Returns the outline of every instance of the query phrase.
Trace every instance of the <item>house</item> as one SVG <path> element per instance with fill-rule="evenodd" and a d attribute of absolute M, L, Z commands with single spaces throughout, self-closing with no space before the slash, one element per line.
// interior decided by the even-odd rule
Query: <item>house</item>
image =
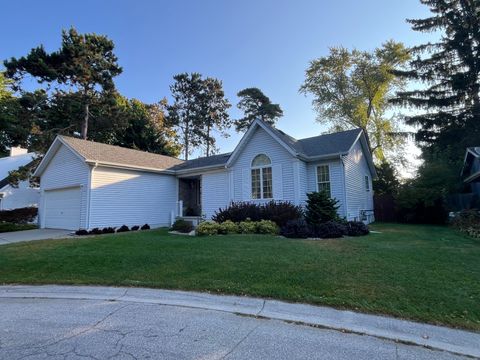
<path fill-rule="evenodd" d="M 461 175 L 463 179 L 464 183 L 469 184 L 471 189 L 472 193 L 480 196 L 480 146 L 478 147 L 471 147 L 467 148 L 466 153 L 464 159 L 464 163 Z"/>
<path fill-rule="evenodd" d="M 35 172 L 41 179 L 41 197 L 39 209 L 41 227 L 73 229 L 112 226 L 149 224 L 153 226 L 169 226 L 176 217 L 193 216 L 211 218 L 220 207 L 226 207 L 232 201 L 266 202 L 272 200 L 282 200 L 301 205 L 305 203 L 308 192 L 327 190 L 333 198 L 339 199 L 340 215 L 350 220 L 362 220 L 368 222 L 373 220 L 373 201 L 372 180 L 376 175 L 365 134 L 359 129 L 297 140 L 260 120 L 255 120 L 232 153 L 216 155 L 187 161 L 165 156 L 62 136 L 56 138 Z"/>
<path fill-rule="evenodd" d="M 10 150 L 10 155 L 6 157 L 0 158 L 0 210 L 7 210 L 26 207 L 36 207 L 38 204 L 40 196 L 40 189 L 31 187 L 29 181 L 23 181 L 19 182 L 18 187 L 14 187 L 9 184 L 8 179 L 9 172 L 16 170 L 32 162 L 36 155 L 35 153 L 28 153 L 27 149 L 16 147 L 12 147 Z"/>

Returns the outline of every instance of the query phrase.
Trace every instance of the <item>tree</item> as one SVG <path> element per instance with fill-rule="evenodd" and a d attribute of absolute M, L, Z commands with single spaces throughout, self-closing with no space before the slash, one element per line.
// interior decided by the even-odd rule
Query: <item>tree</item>
<path fill-rule="evenodd" d="M 246 131 L 254 120 L 258 118 L 271 125 L 274 125 L 277 120 L 284 114 L 279 104 L 273 104 L 269 98 L 258 88 L 246 88 L 237 93 L 237 95 L 240 99 L 237 107 L 244 112 L 244 117 L 235 121 L 236 131 L 239 132 Z"/>
<path fill-rule="evenodd" d="M 354 50 L 350 51 L 341 47 L 331 48 L 328 56 L 313 60 L 306 71 L 306 79 L 300 89 L 300 93 L 314 95 L 313 104 L 318 114 L 318 123 L 333 125 L 332 130 L 337 131 L 352 128 L 362 128 L 368 136 L 372 152 L 376 159 L 381 162 L 385 160 L 385 153 L 401 144 L 404 137 L 394 119 L 386 117 L 386 112 L 390 106 L 389 99 L 395 90 L 401 87 L 403 83 L 391 73 L 394 68 L 403 64 L 409 59 L 408 50 L 400 43 L 389 41 L 371 53 L 364 51 Z"/>
<path fill-rule="evenodd" d="M 384 162 L 375 166 L 377 175 L 377 179 L 373 180 L 373 188 L 375 191 L 375 195 L 393 195 L 397 194 L 400 186 L 400 182 L 395 168 L 389 162 Z"/>
<path fill-rule="evenodd" d="M 230 119 L 227 110 L 232 106 L 225 97 L 221 81 L 214 78 L 206 78 L 203 83 L 203 90 L 201 93 L 201 120 L 204 126 L 203 135 L 203 142 L 206 148 L 206 157 L 211 156 L 212 150 L 215 151 L 216 140 L 212 135 L 212 131 L 215 130 L 219 131 L 223 136 L 227 136 L 226 130 L 231 126 L 232 122 Z"/>
<path fill-rule="evenodd" d="M 115 89 L 113 78 L 121 73 L 122 69 L 117 63 L 117 58 L 113 52 L 114 46 L 113 42 L 104 36 L 95 34 L 80 34 L 72 27 L 69 31 L 62 30 L 62 44 L 60 49 L 49 54 L 45 50 L 43 46 L 32 49 L 28 55 L 19 59 L 13 58 L 4 62 L 7 77 L 15 80 L 17 84 L 21 81 L 25 74 L 29 74 L 40 82 L 57 85 L 57 92 L 64 86 L 76 89 L 81 96 L 83 108 L 83 121 L 81 127 L 81 136 L 86 140 L 88 131 L 90 113 L 89 108 L 95 95 L 101 91 L 106 92 L 111 92 Z"/>
<path fill-rule="evenodd" d="M 480 6 L 477 0 L 421 0 L 420 2 L 428 7 L 433 15 L 424 19 L 407 19 L 415 32 L 441 32 L 439 40 L 414 47 L 410 50 L 416 56 L 410 61 L 408 70 L 399 70 L 394 73 L 404 79 L 424 83 L 424 87 L 409 91 L 398 92 L 396 103 L 425 111 L 406 117 L 406 123 L 421 127 L 415 137 L 422 147 L 424 159 L 430 160 L 432 153 L 442 152 L 445 160 L 457 161 L 463 154 L 467 146 L 478 146 L 480 135 Z"/>
<path fill-rule="evenodd" d="M 202 129 L 203 125 L 201 121 L 201 101 L 200 94 L 204 85 L 200 73 L 183 73 L 174 76 L 174 83 L 170 87 L 172 95 L 174 101 L 172 105 L 167 105 L 169 122 L 180 130 L 181 136 L 181 143 L 183 148 L 185 161 L 188 157 L 193 150 L 192 148 L 198 146 L 202 143 Z"/>

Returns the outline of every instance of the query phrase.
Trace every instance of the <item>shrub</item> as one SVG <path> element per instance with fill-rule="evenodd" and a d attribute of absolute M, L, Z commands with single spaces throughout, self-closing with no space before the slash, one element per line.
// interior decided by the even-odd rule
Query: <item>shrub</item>
<path fill-rule="evenodd" d="M 213 221 L 220 223 L 222 223 L 228 220 L 237 223 L 244 221 L 248 219 L 256 221 L 261 219 L 260 210 L 260 205 L 255 203 L 245 202 L 232 202 L 227 208 L 223 209 L 220 208 L 214 215 L 212 218 Z"/>
<path fill-rule="evenodd" d="M 34 221 L 38 214 L 38 208 L 34 207 L 24 207 L 26 208 L 21 208 L 9 210 L 4 210 L 0 211 L 0 222 L 19 223 L 29 223 Z"/>
<path fill-rule="evenodd" d="M 324 191 L 320 192 L 313 192 L 307 194 L 307 201 L 305 219 L 309 225 L 315 226 L 326 222 L 339 220 L 338 212 L 338 200 L 333 199 Z"/>
<path fill-rule="evenodd" d="M 122 232 L 126 232 L 130 231 L 129 227 L 125 225 L 122 225 L 121 227 L 117 229 L 117 233 Z"/>
<path fill-rule="evenodd" d="M 281 227 L 291 220 L 298 219 L 303 217 L 303 211 L 302 207 L 293 204 L 287 201 L 274 202 L 273 200 L 265 204 L 261 205 L 261 220 L 270 220 L 276 223 L 280 227 Z"/>
<path fill-rule="evenodd" d="M 218 210 L 212 218 L 215 222 L 222 223 L 228 220 L 237 223 L 250 219 L 252 221 L 269 220 L 273 221 L 280 227 L 286 224 L 289 220 L 301 218 L 303 214 L 302 208 L 289 202 L 283 201 L 277 202 L 272 200 L 272 201 L 263 204 L 259 204 L 248 202 L 232 202 L 227 208 Z"/>
<path fill-rule="evenodd" d="M 215 235 L 218 234 L 219 226 L 219 224 L 214 222 L 208 221 L 204 221 L 206 222 L 202 222 L 197 226 L 196 230 L 196 234 L 199 236 Z"/>
<path fill-rule="evenodd" d="M 144 230 L 149 230 L 150 228 L 151 227 L 147 224 L 145 224 L 139 229 Z"/>
<path fill-rule="evenodd" d="M 87 235 L 90 233 L 86 230 L 84 229 L 80 229 L 76 231 L 75 234 L 81 236 Z"/>
<path fill-rule="evenodd" d="M 106 227 L 102 229 L 102 233 L 106 234 L 111 233 L 115 233 L 115 228 L 113 227 Z"/>
<path fill-rule="evenodd" d="M 369 234 L 369 229 L 367 225 L 362 222 L 354 221 L 350 221 L 346 223 L 346 235 L 351 236 L 363 236 Z"/>
<path fill-rule="evenodd" d="M 268 234 L 275 235 L 279 233 L 279 228 L 277 224 L 273 221 L 269 220 L 262 220 L 256 223 L 256 233 L 261 234 Z"/>
<path fill-rule="evenodd" d="M 451 221 L 451 225 L 457 229 L 473 237 L 480 238 L 480 211 L 476 209 L 470 209 L 468 210 L 464 210 L 456 214 L 454 218 Z"/>
<path fill-rule="evenodd" d="M 219 224 L 218 233 L 221 234 L 232 234 L 239 233 L 239 226 L 233 222 L 229 220 Z"/>
<path fill-rule="evenodd" d="M 327 221 L 329 222 L 322 223 L 311 227 L 311 236 L 319 238 L 338 238 L 342 237 L 347 234 L 347 229 L 346 225 L 338 222 L 332 221 Z"/>
<path fill-rule="evenodd" d="M 193 229 L 193 225 L 189 222 L 182 219 L 177 219 L 173 224 L 171 228 L 172 231 L 176 231 L 182 233 L 190 233 Z"/>
<path fill-rule="evenodd" d="M 240 233 L 245 234 L 251 234 L 256 233 L 257 229 L 257 222 L 251 221 L 248 219 L 245 221 L 241 222 L 238 224 L 239 230 Z"/>
<path fill-rule="evenodd" d="M 310 234 L 310 230 L 308 224 L 304 219 L 300 218 L 301 219 L 296 219 L 288 221 L 281 229 L 281 235 L 282 235 L 288 238 L 308 238 Z"/>
<path fill-rule="evenodd" d="M 93 235 L 99 235 L 103 233 L 101 229 L 97 228 L 94 228 L 88 232 L 90 233 L 88 234 Z"/>
<path fill-rule="evenodd" d="M 132 231 L 137 231 L 141 228 L 137 225 L 133 226 L 131 228 Z"/>

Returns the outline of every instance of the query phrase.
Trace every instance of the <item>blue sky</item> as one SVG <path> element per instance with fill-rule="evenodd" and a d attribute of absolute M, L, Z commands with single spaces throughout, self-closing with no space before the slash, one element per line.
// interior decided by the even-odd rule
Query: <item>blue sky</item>
<path fill-rule="evenodd" d="M 25 55 L 31 48 L 43 44 L 49 51 L 59 48 L 61 29 L 74 26 L 81 32 L 93 32 L 106 35 L 114 41 L 119 62 L 123 68 L 123 74 L 116 79 L 117 87 L 123 95 L 147 102 L 155 102 L 168 95 L 173 75 L 182 72 L 199 72 L 222 80 L 226 94 L 232 104 L 231 117 L 238 117 L 236 92 L 247 87 L 258 87 L 284 109 L 284 117 L 279 120 L 278 127 L 297 138 L 313 136 L 325 131 L 325 127 L 315 122 L 316 115 L 312 108 L 310 99 L 298 93 L 306 69 L 310 60 L 328 54 L 328 47 L 335 46 L 371 50 L 390 38 L 411 45 L 422 42 L 423 38 L 411 30 L 405 19 L 428 16 L 428 10 L 416 0 L 300 0 L 292 1 L 256 0 L 228 1 L 224 0 L 170 1 L 136 0 L 26 1 L 18 0 L 2 3 L 0 59 Z M 218 140 L 221 151 L 232 151 L 240 136 L 232 131 L 231 138 Z"/>

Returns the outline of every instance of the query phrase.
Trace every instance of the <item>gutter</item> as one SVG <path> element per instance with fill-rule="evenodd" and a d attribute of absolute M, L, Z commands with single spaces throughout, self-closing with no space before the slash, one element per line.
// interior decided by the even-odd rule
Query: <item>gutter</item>
<path fill-rule="evenodd" d="M 154 168 L 144 167 L 142 167 L 127 165 L 119 163 L 107 162 L 100 162 L 95 160 L 85 159 L 85 163 L 95 166 L 95 167 L 100 166 L 125 169 L 130 170 L 142 170 L 146 172 L 162 173 L 166 174 L 170 174 L 174 175 L 175 171 L 171 170 Z"/>

